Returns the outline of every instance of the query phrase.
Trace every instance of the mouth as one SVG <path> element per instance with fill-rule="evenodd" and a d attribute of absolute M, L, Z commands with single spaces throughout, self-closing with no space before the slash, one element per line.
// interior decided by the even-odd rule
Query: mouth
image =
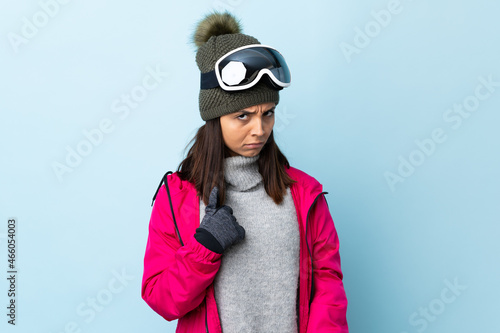
<path fill-rule="evenodd" d="M 248 148 L 253 149 L 262 147 L 264 144 L 264 142 L 259 142 L 255 143 L 247 144 L 245 146 Z"/>

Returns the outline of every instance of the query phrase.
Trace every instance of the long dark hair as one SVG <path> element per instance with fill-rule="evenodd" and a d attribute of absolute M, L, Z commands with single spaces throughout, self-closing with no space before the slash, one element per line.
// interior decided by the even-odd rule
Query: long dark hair
<path fill-rule="evenodd" d="M 193 143 L 186 157 L 180 164 L 177 170 L 181 179 L 191 182 L 197 190 L 198 195 L 203 201 L 207 206 L 210 193 L 214 186 L 217 186 L 219 190 L 219 200 L 221 205 L 225 203 L 226 192 L 224 178 L 224 158 L 229 157 L 229 150 L 224 144 L 220 122 L 220 117 L 206 121 L 198 130 L 195 136 L 188 144 L 186 148 Z M 259 172 L 263 178 L 264 187 L 266 192 L 273 200 L 276 204 L 280 204 L 285 196 L 287 187 L 296 182 L 286 172 L 285 167 L 290 168 L 288 160 L 280 150 L 274 140 L 273 131 L 260 152 L 260 156 L 258 160 Z"/>

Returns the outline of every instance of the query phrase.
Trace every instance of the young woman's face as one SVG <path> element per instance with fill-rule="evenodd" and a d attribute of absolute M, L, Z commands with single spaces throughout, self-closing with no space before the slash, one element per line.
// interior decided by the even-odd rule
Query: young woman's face
<path fill-rule="evenodd" d="M 235 156 L 240 155 L 248 157 L 252 157 L 258 155 L 267 141 L 273 128 L 275 120 L 274 113 L 276 103 L 265 103 L 246 108 L 242 110 L 226 115 L 220 117 L 220 121 L 224 143 L 229 148 L 230 156 Z"/>

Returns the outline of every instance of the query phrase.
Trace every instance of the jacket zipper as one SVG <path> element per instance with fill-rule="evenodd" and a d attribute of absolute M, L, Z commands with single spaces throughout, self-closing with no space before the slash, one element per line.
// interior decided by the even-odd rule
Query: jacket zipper
<path fill-rule="evenodd" d="M 208 322 L 208 305 L 207 296 L 205 296 L 205 317 L 206 333 L 209 333 Z M 215 300 L 215 290 L 213 282 L 209 288 L 212 288 L 214 297 Z"/>
<path fill-rule="evenodd" d="M 206 333 L 209 333 L 208 324 L 208 306 L 207 299 L 205 296 L 205 321 L 206 329 Z"/>
<path fill-rule="evenodd" d="M 320 192 L 315 198 L 313 202 L 309 208 L 306 219 L 306 224 L 305 239 L 308 252 L 310 257 L 311 263 L 311 287 L 309 301 L 309 307 L 312 301 L 314 290 L 314 278 L 313 274 L 314 272 L 313 263 L 313 259 L 310 247 L 307 239 L 308 225 L 308 221 L 311 210 L 314 206 L 317 201 L 322 194 L 328 194 L 328 192 Z"/>

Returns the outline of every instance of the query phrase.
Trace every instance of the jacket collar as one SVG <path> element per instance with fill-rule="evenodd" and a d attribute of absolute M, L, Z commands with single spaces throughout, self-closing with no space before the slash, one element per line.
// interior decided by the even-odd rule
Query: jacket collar
<path fill-rule="evenodd" d="M 293 167 L 285 168 L 285 169 L 292 179 L 294 179 L 298 183 L 292 184 L 291 189 L 292 193 L 300 200 L 297 201 L 301 203 L 302 208 L 307 208 L 306 211 L 313 203 L 316 197 L 323 191 L 323 187 L 316 179 L 304 172 L 300 170 Z"/>

